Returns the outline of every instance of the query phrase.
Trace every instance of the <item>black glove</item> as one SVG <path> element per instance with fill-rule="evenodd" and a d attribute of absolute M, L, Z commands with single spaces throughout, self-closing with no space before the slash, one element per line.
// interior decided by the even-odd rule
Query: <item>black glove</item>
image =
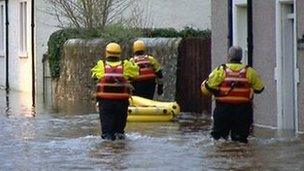
<path fill-rule="evenodd" d="M 161 84 L 159 83 L 157 87 L 157 93 L 158 95 L 162 95 L 163 93 L 163 84 Z"/>

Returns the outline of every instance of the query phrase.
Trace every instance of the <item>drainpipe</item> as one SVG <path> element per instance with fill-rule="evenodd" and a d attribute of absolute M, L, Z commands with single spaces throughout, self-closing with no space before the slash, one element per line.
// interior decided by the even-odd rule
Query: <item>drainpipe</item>
<path fill-rule="evenodd" d="M 32 61 L 32 106 L 35 106 L 35 93 L 36 95 L 35 88 L 35 42 L 34 44 L 35 36 L 34 38 L 35 30 L 35 26 L 34 13 L 35 15 L 34 11 L 35 7 L 34 6 L 34 0 L 32 0 L 31 3 L 31 45 Z"/>
<path fill-rule="evenodd" d="M 228 50 L 233 44 L 233 15 L 232 11 L 233 3 L 232 1 L 234 0 L 228 0 Z"/>
<path fill-rule="evenodd" d="M 247 11 L 248 9 L 247 13 L 248 31 L 247 29 L 248 33 L 247 33 L 248 35 L 247 41 L 248 55 L 248 65 L 252 67 L 253 65 L 253 19 L 252 4 L 252 0 L 247 0 Z"/>
<path fill-rule="evenodd" d="M 5 49 L 6 53 L 6 90 L 8 91 L 10 87 L 9 84 L 9 14 L 8 10 L 9 12 L 8 5 L 8 0 L 5 0 L 5 12 L 6 10 L 5 14 L 6 18 L 5 16 L 5 24 L 6 28 L 5 32 L 6 38 L 5 45 L 6 43 L 6 51 Z"/>

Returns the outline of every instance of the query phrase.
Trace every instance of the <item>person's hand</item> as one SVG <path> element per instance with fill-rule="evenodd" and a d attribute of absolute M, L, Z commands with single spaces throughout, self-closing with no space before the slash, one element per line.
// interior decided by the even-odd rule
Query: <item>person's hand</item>
<path fill-rule="evenodd" d="M 162 95 L 163 93 L 163 84 L 162 83 L 158 83 L 157 88 L 157 93 L 158 95 Z"/>

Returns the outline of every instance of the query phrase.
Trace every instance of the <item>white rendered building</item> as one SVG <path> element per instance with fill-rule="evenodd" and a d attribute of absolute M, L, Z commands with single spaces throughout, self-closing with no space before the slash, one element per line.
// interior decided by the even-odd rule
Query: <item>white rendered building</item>
<path fill-rule="evenodd" d="M 47 50 L 47 42 L 50 35 L 52 33 L 57 29 L 57 22 L 55 18 L 47 14 L 47 5 L 44 0 L 0 0 L 0 75 L 0 87 L 9 87 L 9 89 L 25 92 L 33 92 L 37 94 L 42 94 L 43 87 L 42 80 L 43 79 L 42 72 L 42 59 L 43 55 Z"/>

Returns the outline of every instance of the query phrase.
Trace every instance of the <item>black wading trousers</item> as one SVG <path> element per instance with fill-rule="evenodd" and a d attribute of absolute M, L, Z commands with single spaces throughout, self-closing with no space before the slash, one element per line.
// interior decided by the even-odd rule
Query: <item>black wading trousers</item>
<path fill-rule="evenodd" d="M 238 104 L 230 104 L 218 102 L 216 102 L 216 106 L 214 110 L 213 117 L 214 121 L 213 122 L 213 128 L 211 134 L 213 138 L 217 140 L 221 138 L 228 139 L 229 135 L 230 135 L 232 141 L 237 141 L 241 142 L 246 143 L 248 142 L 247 138 L 249 135 L 250 128 L 252 124 L 253 114 L 252 103 Z"/>
<path fill-rule="evenodd" d="M 124 134 L 124 130 L 126 125 L 129 102 L 127 98 L 127 100 L 113 100 L 103 99 L 99 101 L 99 113 L 101 125 L 102 137 L 104 139 L 108 139 L 115 140 L 115 135 L 118 134 Z"/>
<path fill-rule="evenodd" d="M 134 81 L 132 81 L 132 86 L 133 86 L 135 90 L 134 89 L 133 95 L 134 95 L 150 99 L 153 99 L 156 85 L 155 79 L 149 79 L 151 80 Z"/>

